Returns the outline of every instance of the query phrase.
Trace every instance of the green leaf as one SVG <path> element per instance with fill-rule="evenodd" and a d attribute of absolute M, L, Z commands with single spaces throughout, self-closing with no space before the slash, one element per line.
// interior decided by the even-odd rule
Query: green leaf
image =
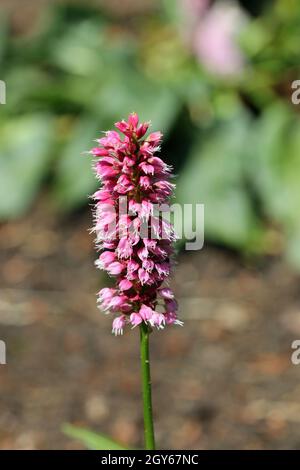
<path fill-rule="evenodd" d="M 84 428 L 82 428 L 67 424 L 63 425 L 63 431 L 66 435 L 82 442 L 88 449 L 93 450 L 125 450 L 125 448 L 109 438 L 101 434 L 96 433 Z"/>
<path fill-rule="evenodd" d="M 34 108 L 35 104 L 34 105 L 33 97 L 38 94 L 43 90 L 48 90 L 51 84 L 46 74 L 38 68 L 30 65 L 19 65 L 15 64 L 6 74 L 5 80 L 7 84 L 7 102 L 5 106 L 5 111 L 17 114 L 21 112 L 19 111 L 29 114 L 35 112 Z M 49 113 L 49 107 L 45 108 Z M 39 107 L 40 112 L 41 107 Z"/>
<path fill-rule="evenodd" d="M 80 23 L 69 26 L 63 36 L 56 39 L 53 43 L 50 58 L 54 64 L 58 66 L 66 72 L 86 76 L 90 76 L 97 71 L 97 67 L 102 66 L 103 68 L 103 56 L 102 52 L 104 45 L 104 39 L 98 24 L 94 23 L 89 20 L 85 20 Z"/>
<path fill-rule="evenodd" d="M 251 138 L 252 146 L 251 158 L 247 162 L 249 174 L 257 191 L 262 201 L 265 212 L 269 217 L 283 222 L 290 208 L 289 194 L 284 190 L 284 181 L 286 177 L 286 171 L 290 168 L 293 174 L 294 169 L 291 165 L 291 161 L 288 156 L 288 149 L 290 145 L 291 129 L 293 122 L 293 115 L 286 106 L 278 103 L 267 108 L 263 115 L 255 124 Z"/>
<path fill-rule="evenodd" d="M 48 169 L 54 135 L 54 123 L 52 118 L 47 115 L 41 114 L 15 118 L 3 124 L 0 133 L 1 140 L 0 157 L 0 219 L 6 219 L 15 218 L 25 213 L 30 206 L 36 196 L 42 181 Z"/>
<path fill-rule="evenodd" d="M 163 13 L 164 13 L 167 20 L 177 26 L 182 26 L 182 17 L 184 13 L 183 9 L 180 4 L 180 2 L 174 2 L 174 0 L 164 0 L 162 1 Z"/>
<path fill-rule="evenodd" d="M 242 114 L 231 122 L 224 124 L 213 132 L 202 146 L 199 141 L 195 147 L 190 158 L 177 182 L 176 201 L 182 204 L 193 204 L 200 203 L 204 204 L 205 216 L 205 236 L 214 241 L 224 243 L 235 248 L 244 249 L 253 249 L 259 235 L 259 226 L 245 182 L 244 167 L 244 160 L 248 157 L 245 142 L 247 138 L 247 130 L 249 125 L 248 118 Z"/>
<path fill-rule="evenodd" d="M 141 120 L 152 121 L 153 130 L 161 129 L 165 134 L 169 131 L 178 113 L 180 104 L 178 98 L 172 91 L 165 87 L 160 86 L 149 81 L 140 74 L 125 69 L 108 77 L 107 78 L 94 98 L 94 112 L 100 112 L 101 117 L 107 122 L 113 122 L 122 118 L 126 118 L 128 114 L 134 111 L 138 113 Z M 126 80 L 122 79 L 126 75 Z"/>
<path fill-rule="evenodd" d="M 56 201 L 61 208 L 68 210 L 81 205 L 84 201 L 87 202 L 88 196 L 97 185 L 94 173 L 92 170 L 92 157 L 82 153 L 95 146 L 94 140 L 100 134 L 99 126 L 99 122 L 91 117 L 82 117 L 74 127 L 62 154 L 59 159 L 55 177 L 54 194 Z"/>
<path fill-rule="evenodd" d="M 299 243 L 300 237 L 299 209 L 300 203 L 300 151 L 300 126 L 298 118 L 288 107 L 281 104 L 277 104 L 268 108 L 256 125 L 256 133 L 253 142 L 255 150 L 252 161 L 248 165 L 257 191 L 266 215 L 271 219 L 279 223 L 286 237 L 286 255 L 289 262 L 296 268 L 300 269 L 300 247 Z"/>

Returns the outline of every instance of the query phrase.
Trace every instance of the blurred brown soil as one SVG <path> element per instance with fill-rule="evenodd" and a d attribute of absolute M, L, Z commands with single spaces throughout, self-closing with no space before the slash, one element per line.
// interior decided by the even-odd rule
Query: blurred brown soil
<path fill-rule="evenodd" d="M 4 224 L 0 228 L 0 338 L 7 343 L 7 365 L 0 367 L 0 449 L 69 449 L 82 448 L 81 444 L 64 436 L 61 431 L 62 424 L 67 422 L 88 427 L 106 434 L 130 446 L 142 445 L 142 426 L 138 342 L 138 331 L 129 331 L 121 338 L 114 338 L 110 332 L 112 320 L 96 309 L 95 294 L 105 281 L 93 265 L 94 256 L 92 238 L 86 230 L 92 224 L 89 212 L 59 219 L 42 204 L 22 221 Z M 162 332 L 156 332 L 151 336 L 155 419 L 159 448 L 184 449 L 279 449 L 300 448 L 300 368 L 291 364 L 291 342 L 300 337 L 300 297 L 299 278 L 283 262 L 276 258 L 261 261 L 258 265 L 246 265 L 235 255 L 216 248 L 206 246 L 199 252 L 180 255 L 173 284 L 179 299 L 184 327 L 171 327 Z"/>

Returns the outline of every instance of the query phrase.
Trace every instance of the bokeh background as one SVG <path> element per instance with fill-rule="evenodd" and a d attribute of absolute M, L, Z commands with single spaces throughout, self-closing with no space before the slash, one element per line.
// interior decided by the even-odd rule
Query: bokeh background
<path fill-rule="evenodd" d="M 116 339 L 110 335 L 111 320 L 96 309 L 95 294 L 107 281 L 94 267 L 93 239 L 87 230 L 92 224 L 88 196 L 96 188 L 89 157 L 81 153 L 90 148 L 99 133 L 134 110 L 164 133 L 163 157 L 174 166 L 177 177 L 176 203 L 205 203 L 205 246 L 200 252 L 186 252 L 181 243 L 173 282 L 185 328 L 171 328 L 152 336 L 153 380 L 155 417 L 159 447 L 175 449 L 269 449 L 300 448 L 300 367 L 291 364 L 291 342 L 300 337 L 300 215 L 300 135 L 299 106 L 292 103 L 292 82 L 300 78 L 300 3 L 296 0 L 253 1 L 171 0 L 97 0 L 91 1 L 0 0 L 0 79 L 7 83 L 6 105 L 0 105 L 0 338 L 7 343 L 7 365 L 0 367 L 0 449 L 81 449 L 88 443 L 65 435 L 61 429 L 64 422 L 103 433 L 129 447 L 141 446 L 143 441 L 137 333 L 133 332 Z"/>

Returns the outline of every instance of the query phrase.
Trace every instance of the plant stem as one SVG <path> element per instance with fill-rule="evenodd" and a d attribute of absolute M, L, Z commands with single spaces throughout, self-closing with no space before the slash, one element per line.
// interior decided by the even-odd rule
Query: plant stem
<path fill-rule="evenodd" d="M 140 339 L 141 361 L 142 382 L 143 394 L 143 402 L 144 424 L 145 448 L 148 450 L 154 450 L 155 448 L 154 428 L 153 424 L 152 407 L 152 401 L 150 368 L 149 347 L 149 330 L 147 325 L 143 322 L 140 326 Z"/>

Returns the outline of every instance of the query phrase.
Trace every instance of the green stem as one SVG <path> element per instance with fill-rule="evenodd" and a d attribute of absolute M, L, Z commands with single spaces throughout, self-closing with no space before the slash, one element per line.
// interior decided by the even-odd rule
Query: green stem
<path fill-rule="evenodd" d="M 141 360 L 142 381 L 143 395 L 144 428 L 145 444 L 145 448 L 148 450 L 154 450 L 155 448 L 154 428 L 153 423 L 152 408 L 151 385 L 150 367 L 149 348 L 149 330 L 147 325 L 143 322 L 140 326 L 140 338 Z"/>

